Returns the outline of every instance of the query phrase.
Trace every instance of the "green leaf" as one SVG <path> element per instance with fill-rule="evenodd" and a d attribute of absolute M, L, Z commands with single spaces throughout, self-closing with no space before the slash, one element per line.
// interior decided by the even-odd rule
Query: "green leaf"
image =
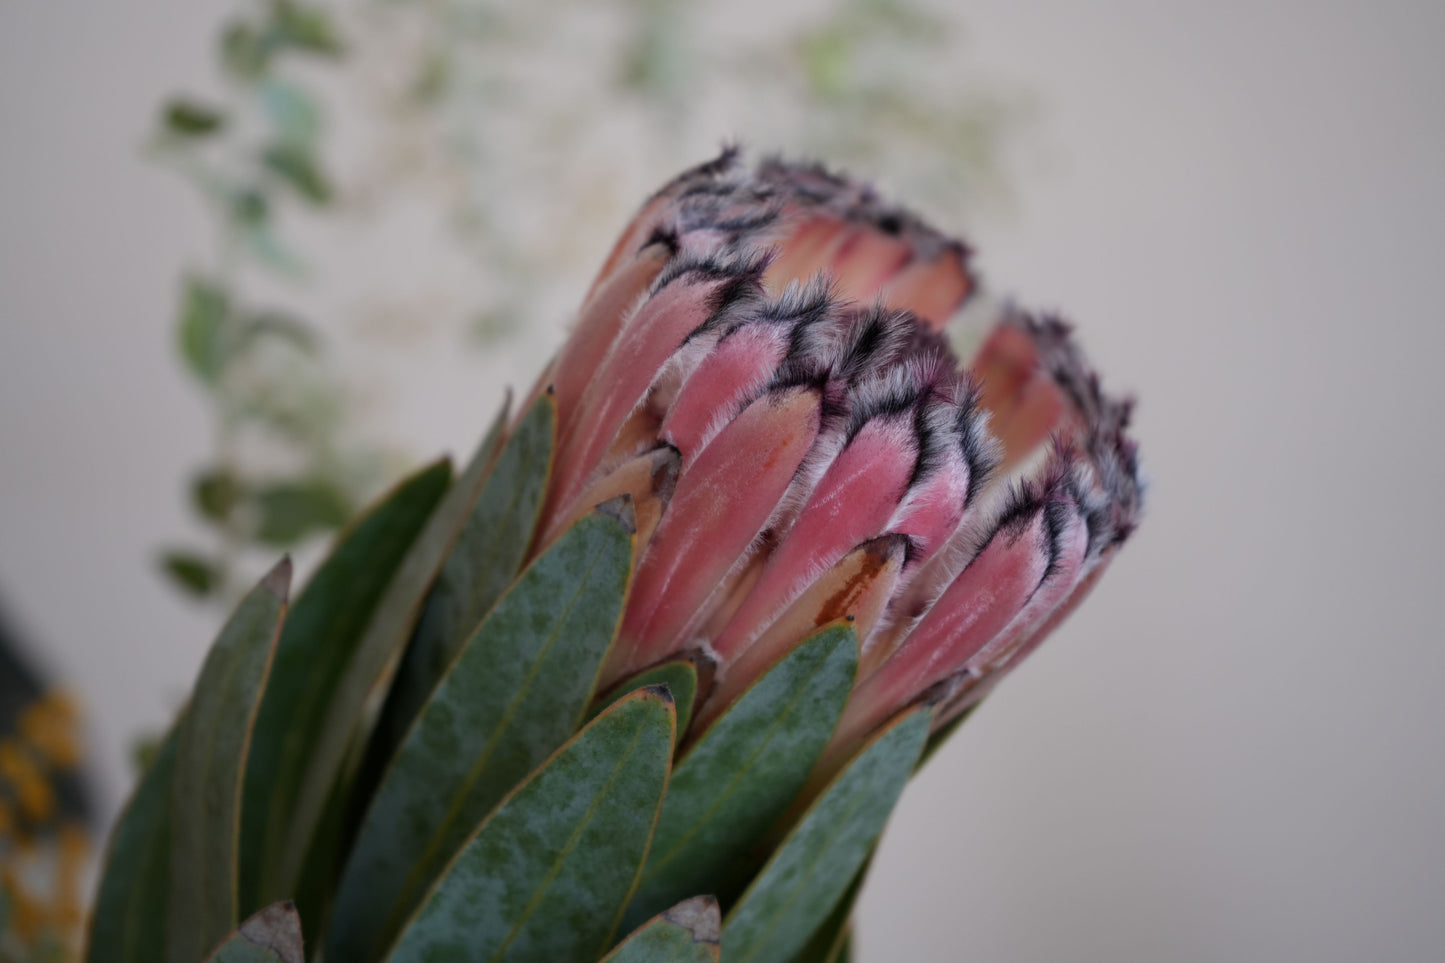
<path fill-rule="evenodd" d="M 182 356 L 191 372 L 206 385 L 214 384 L 219 378 L 227 359 L 226 327 L 229 314 L 229 297 L 225 290 L 210 280 L 194 275 L 186 278 L 184 282 L 181 311 L 178 327 L 178 336 Z"/>
<path fill-rule="evenodd" d="M 102 866 L 103 872 L 90 923 L 85 960 L 89 963 L 154 963 L 165 958 L 165 927 L 168 917 L 167 901 L 170 889 L 170 814 L 177 739 L 174 727 L 161 744 L 153 763 L 141 777 L 133 794 L 114 826 Z"/>
<path fill-rule="evenodd" d="M 483 488 L 431 592 L 400 669 L 378 731 L 379 751 L 389 757 L 453 660 L 520 569 L 535 528 L 550 475 L 554 449 L 555 402 L 546 395 L 533 404 L 496 455 Z M 500 444 L 509 404 L 503 406 L 482 447 Z"/>
<path fill-rule="evenodd" d="M 273 52 L 271 44 L 265 42 L 259 33 L 247 23 L 237 20 L 229 24 L 223 31 L 220 41 L 222 63 L 228 72 L 241 80 L 251 80 L 262 74 L 268 65 Z"/>
<path fill-rule="evenodd" d="M 837 622 L 799 644 L 739 697 L 678 761 L 647 867 L 626 920 L 639 922 L 689 894 L 708 891 L 727 901 L 736 895 L 761 860 L 753 854 L 772 825 L 796 799 L 835 728 L 853 684 L 857 662 L 857 640 L 851 626 Z"/>
<path fill-rule="evenodd" d="M 167 133 L 186 138 L 201 138 L 220 131 L 226 124 L 225 114 L 214 108 L 183 98 L 177 98 L 168 102 L 163 112 L 163 123 Z"/>
<path fill-rule="evenodd" d="M 331 185 L 309 150 L 292 143 L 280 143 L 267 148 L 261 157 L 265 166 L 289 185 L 304 199 L 318 206 L 322 206 L 330 202 L 332 195 Z"/>
<path fill-rule="evenodd" d="M 245 489 L 239 479 L 228 469 L 216 468 L 205 471 L 194 478 L 191 487 L 192 504 L 204 518 L 219 521 L 227 519 L 240 501 Z"/>
<path fill-rule="evenodd" d="M 293 905 L 288 902 L 278 902 L 259 911 L 244 922 L 206 959 L 206 963 L 305 963 L 301 922 Z"/>
<path fill-rule="evenodd" d="M 541 963 L 595 958 L 607 947 L 643 862 L 666 786 L 675 733 L 673 703 L 661 690 L 643 690 L 615 704 L 572 739 L 499 806 L 462 847 L 385 957 L 391 963 L 419 963 L 423 961 Z"/>
<path fill-rule="evenodd" d="M 525 571 L 467 643 L 410 730 L 372 800 L 343 876 L 327 948 L 328 959 L 362 960 L 387 945 L 472 830 L 503 796 L 575 732 L 591 697 L 598 672 L 620 621 L 631 573 L 633 531 L 629 510 L 622 520 L 609 513 L 629 507 L 620 501 L 607 504 L 578 522 Z"/>
<path fill-rule="evenodd" d="M 854 905 L 861 890 L 871 859 L 871 855 L 856 874 L 848 889 L 829 915 L 817 929 L 801 952 L 791 959 L 790 963 L 839 963 L 847 958 L 847 946 L 852 929 L 851 916 Z"/>
<path fill-rule="evenodd" d="M 374 590 L 375 607 L 320 712 L 319 726 L 312 732 L 301 785 L 283 812 L 289 814 L 289 824 L 274 879 L 283 897 L 296 885 L 329 798 L 335 793 L 338 778 L 349 785 L 356 775 L 354 748 L 369 739 L 383 697 L 390 687 L 406 643 L 414 629 L 423 602 L 478 495 L 491 459 L 480 448 L 466 469 L 439 502 L 390 579 L 379 583 Z"/>
<path fill-rule="evenodd" d="M 600 963 L 717 963 L 719 956 L 720 915 L 717 902 L 712 896 L 698 896 L 687 900 L 654 917 L 630 935 Z"/>
<path fill-rule="evenodd" d="M 269 203 L 264 193 L 259 190 L 247 188 L 234 191 L 228 195 L 228 204 L 230 216 L 238 226 L 251 230 L 258 230 L 264 228 L 269 212 Z"/>
<path fill-rule="evenodd" d="M 327 11 L 318 5 L 291 0 L 273 0 L 271 14 L 273 28 L 282 42 L 294 48 L 318 55 L 329 57 L 339 57 L 345 50 Z"/>
<path fill-rule="evenodd" d="M 882 830 L 917 761 L 928 734 L 931 713 L 926 707 L 903 715 L 871 740 L 840 772 L 805 813 L 725 919 L 723 943 L 728 963 L 786 960 L 799 951 L 842 898 Z"/>
<path fill-rule="evenodd" d="M 304 479 L 297 481 L 279 482 L 258 487 L 249 497 L 257 513 L 257 524 L 253 535 L 260 543 L 280 547 L 289 547 L 314 532 L 334 529 L 344 524 L 350 516 L 351 508 L 345 495 L 331 483 L 322 479 Z"/>
<path fill-rule="evenodd" d="M 690 722 L 696 694 L 698 680 L 696 666 L 688 660 L 677 660 L 658 665 L 623 681 L 598 700 L 589 712 L 589 718 L 599 714 L 616 701 L 638 689 L 655 685 L 666 685 L 674 699 L 679 731 L 685 733 Z"/>
<path fill-rule="evenodd" d="M 239 604 L 206 656 L 189 704 L 178 726 L 172 797 L 170 881 L 171 885 L 167 916 L 168 958 L 174 963 L 191 963 L 224 938 L 239 921 L 237 883 L 243 778 L 252 732 L 285 613 L 291 575 L 290 558 L 283 559 Z"/>
<path fill-rule="evenodd" d="M 314 752 L 338 685 L 376 611 L 380 599 L 450 482 L 450 468 L 445 461 L 431 465 L 399 484 L 387 498 L 351 526 L 296 600 L 284 627 L 250 747 L 243 810 L 241 883 L 243 913 L 289 895 L 293 881 L 278 878 L 283 853 L 308 841 L 287 836 L 288 820 L 314 767 Z"/>
<path fill-rule="evenodd" d="M 166 550 L 160 557 L 159 562 L 162 571 L 179 587 L 193 596 L 204 597 L 212 594 L 219 588 L 223 580 L 222 570 L 214 561 L 194 551 L 182 549 Z"/>
<path fill-rule="evenodd" d="M 274 78 L 268 78 L 261 83 L 258 93 L 261 103 L 279 140 L 284 144 L 291 145 L 305 152 L 316 142 L 321 123 L 320 112 L 314 101 L 305 91 L 293 84 Z"/>

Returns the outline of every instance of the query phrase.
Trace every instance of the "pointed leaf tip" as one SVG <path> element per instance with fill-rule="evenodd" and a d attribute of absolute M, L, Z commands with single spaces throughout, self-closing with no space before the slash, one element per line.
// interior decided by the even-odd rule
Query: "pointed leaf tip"
<path fill-rule="evenodd" d="M 289 601 L 289 591 L 293 573 L 293 564 L 289 553 L 283 556 L 261 580 L 261 585 L 284 604 Z"/>
<path fill-rule="evenodd" d="M 663 682 L 643 687 L 642 691 L 646 692 L 661 699 L 669 705 L 675 705 L 675 700 L 670 687 L 667 683 Z"/>
<path fill-rule="evenodd" d="M 687 899 L 658 914 L 630 933 L 611 953 L 604 957 L 602 963 L 718 963 L 720 955 L 720 937 L 721 923 L 719 906 L 714 896 L 704 895 Z"/>
<path fill-rule="evenodd" d="M 625 493 L 596 506 L 595 511 L 603 515 L 613 518 L 631 535 L 635 535 L 637 531 L 635 511 L 630 493 Z"/>
<path fill-rule="evenodd" d="M 284 901 L 267 906 L 249 918 L 206 959 L 206 963 L 304 963 L 303 938 L 300 918 L 292 902 Z"/>
<path fill-rule="evenodd" d="M 662 914 L 663 919 L 685 928 L 690 932 L 695 943 L 719 944 L 721 932 L 721 915 L 717 900 L 709 895 L 691 898 L 678 904 Z"/>

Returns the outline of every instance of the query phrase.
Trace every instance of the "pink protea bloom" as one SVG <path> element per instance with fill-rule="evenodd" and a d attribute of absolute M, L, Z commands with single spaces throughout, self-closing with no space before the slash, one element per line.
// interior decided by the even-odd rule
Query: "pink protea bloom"
<path fill-rule="evenodd" d="M 750 168 L 731 149 L 716 160 L 685 173 L 648 201 L 617 243 L 584 302 L 575 330 L 536 390 L 551 389 L 557 404 L 558 451 L 535 550 L 544 547 L 581 514 L 609 498 L 630 493 L 637 511 L 639 543 L 634 583 L 603 684 L 680 654 L 696 660 L 708 685 L 694 727 L 703 727 L 780 656 L 826 623 L 851 619 L 862 645 L 857 684 L 833 743 L 836 756 L 906 705 L 928 698 L 940 726 L 976 701 L 1036 646 L 1083 598 L 1137 522 L 1142 497 L 1134 443 L 1126 435 L 1131 402 L 1106 396 L 1060 321 L 1004 307 L 992 311 L 971 358 L 957 357 L 944 327 L 977 292 L 966 247 L 880 199 L 869 187 L 818 168 L 769 160 Z"/>

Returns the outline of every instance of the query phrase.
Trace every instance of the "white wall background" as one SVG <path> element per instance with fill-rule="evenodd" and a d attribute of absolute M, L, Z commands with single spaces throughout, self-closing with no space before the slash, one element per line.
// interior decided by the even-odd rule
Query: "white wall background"
<path fill-rule="evenodd" d="M 1038 148 L 1018 174 L 1018 216 L 975 241 L 994 287 L 1070 313 L 1111 383 L 1141 395 L 1138 429 L 1154 484 L 1151 516 L 1088 606 L 971 723 L 904 796 L 862 906 L 863 961 L 1437 960 L 1445 955 L 1445 752 L 1436 693 L 1445 677 L 1441 584 L 1445 322 L 1439 290 L 1445 235 L 1445 6 L 1430 2 L 1032 3 L 979 0 L 968 8 L 972 52 L 1002 78 L 1034 89 L 1045 108 Z M 215 624 L 212 614 L 183 605 L 151 572 L 155 544 L 189 530 L 178 482 L 208 444 L 206 423 L 170 351 L 175 269 L 207 240 L 199 209 L 170 176 L 143 163 L 138 149 L 154 103 L 209 76 L 207 40 L 229 3 L 174 0 L 128 3 L 10 0 L 0 7 L 0 592 L 52 667 L 82 691 L 111 804 L 125 790 L 124 746 L 138 729 L 159 726 L 188 684 Z M 441 350 L 409 361 L 395 416 L 422 450 L 470 445 L 503 373 Z M 524 353 L 542 352 L 553 333 L 541 329 Z"/>

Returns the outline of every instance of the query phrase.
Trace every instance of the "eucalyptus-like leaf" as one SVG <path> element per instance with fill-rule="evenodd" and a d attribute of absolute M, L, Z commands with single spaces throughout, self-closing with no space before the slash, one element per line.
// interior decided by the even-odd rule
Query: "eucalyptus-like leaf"
<path fill-rule="evenodd" d="M 718 963 L 720 951 L 720 914 L 717 902 L 712 896 L 699 896 L 684 901 L 654 917 L 632 933 L 600 963 Z"/>
<path fill-rule="evenodd" d="M 229 316 L 229 296 L 223 288 L 209 279 L 194 275 L 186 278 L 183 289 L 181 310 L 178 326 L 178 335 L 181 353 L 190 371 L 204 384 L 213 384 L 218 380 L 226 362 L 228 347 L 225 327 Z"/>
<path fill-rule="evenodd" d="M 638 689 L 655 685 L 666 685 L 674 699 L 679 732 L 685 732 L 690 722 L 696 696 L 698 681 L 696 666 L 689 660 L 674 660 L 655 666 L 621 682 L 598 700 L 589 712 L 589 717 L 595 717 L 616 701 Z"/>
<path fill-rule="evenodd" d="M 450 963 L 552 963 L 596 958 L 608 946 L 642 865 L 666 787 L 675 734 L 672 700 L 660 689 L 644 689 L 616 703 L 573 738 L 504 801 L 463 846 L 406 926 L 385 959 L 391 963 L 446 960 Z"/>
<path fill-rule="evenodd" d="M 242 851 L 241 872 L 242 912 L 252 911 L 274 900 L 291 896 L 292 880 L 283 884 L 278 874 L 284 852 L 308 841 L 288 836 L 289 821 L 308 779 L 315 775 L 317 748 L 328 709 L 385 591 L 450 482 L 450 468 L 440 461 L 404 480 L 378 505 L 353 523 L 298 597 L 284 627 L 251 742 L 242 812 Z"/>
<path fill-rule="evenodd" d="M 650 858 L 626 919 L 635 924 L 691 893 L 711 892 L 726 900 L 737 894 L 761 859 L 753 852 L 773 824 L 795 800 L 834 729 L 852 687 L 857 663 L 857 639 L 849 624 L 840 621 L 797 645 L 740 696 L 677 762 Z"/>
<path fill-rule="evenodd" d="M 258 486 L 249 496 L 257 516 L 255 538 L 262 543 L 280 547 L 290 546 L 314 532 L 337 528 L 346 522 L 352 510 L 345 495 L 333 482 L 320 478 L 301 478 Z"/>
<path fill-rule="evenodd" d="M 112 830 L 103 865 L 103 871 L 90 922 L 85 959 L 89 963 L 154 963 L 165 958 L 165 928 L 168 918 L 172 784 L 176 755 L 176 732 L 173 728 L 161 744 Z"/>
<path fill-rule="evenodd" d="M 160 569 L 177 585 L 188 593 L 197 597 L 209 596 L 220 588 L 224 577 L 220 566 L 213 560 L 195 551 L 184 549 L 173 549 L 163 552 L 159 560 Z"/>
<path fill-rule="evenodd" d="M 433 510 L 389 579 L 383 582 L 367 622 L 322 713 L 321 725 L 314 731 L 301 787 L 289 812 L 286 847 L 281 851 L 279 871 L 274 876 L 284 897 L 301 877 L 302 862 L 314 853 L 311 844 L 329 800 L 338 791 L 337 780 L 351 783 L 360 760 L 353 752 L 369 738 L 384 695 L 390 687 L 407 642 L 413 632 L 424 601 L 477 498 L 492 459 L 484 444 Z"/>
<path fill-rule="evenodd" d="M 167 958 L 174 963 L 192 963 L 232 931 L 240 917 L 238 887 L 243 780 L 252 734 L 286 610 L 292 567 L 289 558 L 282 560 L 239 604 L 208 652 L 189 703 L 178 724 L 171 806 L 170 891 L 167 912 Z"/>
<path fill-rule="evenodd" d="M 170 134 L 186 138 L 202 138 L 219 131 L 225 126 L 226 118 L 225 114 L 219 110 L 187 98 L 176 98 L 166 104 L 163 114 L 163 123 L 165 131 Z"/>
<path fill-rule="evenodd" d="M 724 921 L 725 963 L 766 963 L 788 959 L 801 950 L 843 896 L 874 845 L 917 762 L 929 732 L 930 710 L 922 707 L 900 717 L 871 739 L 828 785 L 780 845 Z"/>
<path fill-rule="evenodd" d="M 259 911 L 245 921 L 206 959 L 206 963 L 305 963 L 301 921 L 293 905 L 288 902 L 278 902 Z"/>
<path fill-rule="evenodd" d="M 331 184 L 317 162 L 316 157 L 306 148 L 295 143 L 283 142 L 267 148 L 262 155 L 262 161 L 265 167 L 284 181 L 303 199 L 317 206 L 323 206 L 331 201 L 333 193 Z"/>
<path fill-rule="evenodd" d="M 379 752 L 389 756 L 462 647 L 520 570 L 545 494 L 554 452 L 555 403 L 545 395 L 532 405 L 498 451 L 483 488 L 427 600 L 423 613 L 397 676 L 378 730 Z M 505 405 L 483 446 L 501 444 L 507 409 Z"/>
<path fill-rule="evenodd" d="M 469 834 L 505 794 L 574 733 L 591 698 L 597 675 L 621 617 L 631 571 L 632 528 L 627 504 L 612 502 L 578 522 L 522 574 L 464 647 L 409 731 L 371 802 L 343 876 L 328 939 L 327 956 L 332 959 L 363 960 L 388 943 Z"/>

